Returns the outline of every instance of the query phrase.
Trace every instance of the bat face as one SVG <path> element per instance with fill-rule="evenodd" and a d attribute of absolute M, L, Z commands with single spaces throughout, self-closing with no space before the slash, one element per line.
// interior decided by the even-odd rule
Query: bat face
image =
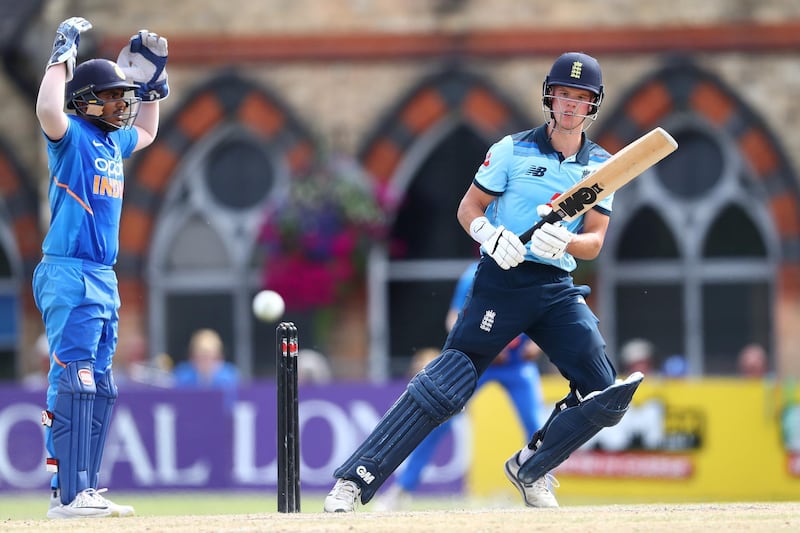
<path fill-rule="evenodd" d="M 522 242 L 527 242 L 534 231 L 546 222 L 554 223 L 560 220 L 571 221 L 586 212 L 602 200 L 638 176 L 652 166 L 677 149 L 677 142 L 662 128 L 658 127 L 626 146 L 601 165 L 591 174 L 552 201 L 553 211 L 520 236 Z"/>
<path fill-rule="evenodd" d="M 560 219 L 571 220 L 592 206 L 597 204 L 602 198 L 601 196 L 605 191 L 605 187 L 599 180 L 582 187 L 568 195 L 560 195 L 557 199 L 552 202 L 553 208 L 558 214 Z"/>

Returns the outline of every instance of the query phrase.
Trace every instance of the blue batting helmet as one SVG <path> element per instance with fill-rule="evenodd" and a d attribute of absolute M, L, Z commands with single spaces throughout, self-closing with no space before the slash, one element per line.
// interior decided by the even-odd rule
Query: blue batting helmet
<path fill-rule="evenodd" d="M 587 90 L 596 95 L 593 108 L 591 114 L 596 114 L 603 97 L 603 88 L 601 68 L 597 60 L 587 54 L 579 52 L 569 52 L 561 55 L 553 64 L 543 84 L 543 93 L 544 103 L 547 107 L 551 107 L 550 96 L 552 86 L 564 86 L 579 89 Z"/>
<path fill-rule="evenodd" d="M 67 107 L 75 110 L 75 100 L 82 101 L 89 95 L 96 97 L 96 93 L 111 89 L 135 90 L 137 86 L 132 83 L 128 82 L 122 70 L 115 62 L 105 59 L 92 59 L 82 63 L 75 68 L 72 80 L 66 85 L 67 101 Z"/>
<path fill-rule="evenodd" d="M 131 126 L 138 110 L 131 109 L 141 100 L 133 94 L 137 86 L 127 80 L 123 71 L 115 62 L 105 59 L 92 59 L 82 63 L 75 68 L 72 80 L 67 83 L 66 90 L 66 105 L 68 109 L 74 109 L 80 115 L 87 119 L 95 121 L 101 128 L 107 131 Z M 101 92 L 114 89 L 121 89 L 126 92 L 131 91 L 124 99 L 128 106 L 129 113 L 124 117 L 124 123 L 120 126 L 106 120 L 107 117 L 86 110 L 90 110 L 99 112 L 98 105 L 101 109 L 105 102 L 96 95 Z"/>

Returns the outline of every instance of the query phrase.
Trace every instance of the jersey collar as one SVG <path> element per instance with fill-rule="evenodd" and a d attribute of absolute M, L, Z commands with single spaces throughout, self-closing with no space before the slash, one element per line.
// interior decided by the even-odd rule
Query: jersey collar
<path fill-rule="evenodd" d="M 551 154 L 558 155 L 557 151 L 553 147 L 547 135 L 547 124 L 545 124 L 536 128 L 533 133 L 534 141 L 537 145 L 541 153 L 547 155 Z M 585 132 L 582 132 L 582 145 L 575 157 L 576 162 L 582 165 L 587 165 L 589 161 L 589 155 L 591 142 L 586 137 Z"/>

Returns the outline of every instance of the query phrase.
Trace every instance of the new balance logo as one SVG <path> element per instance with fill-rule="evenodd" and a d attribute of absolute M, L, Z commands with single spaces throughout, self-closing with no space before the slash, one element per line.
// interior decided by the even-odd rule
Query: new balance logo
<path fill-rule="evenodd" d="M 527 170 L 525 174 L 537 177 L 541 177 L 544 176 L 547 169 L 544 167 L 533 165 Z"/>
<path fill-rule="evenodd" d="M 496 316 L 496 312 L 492 310 L 487 310 L 484 315 L 481 321 L 480 325 L 480 329 L 487 332 L 490 332 L 493 326 Z"/>
<path fill-rule="evenodd" d="M 356 466 L 356 473 L 367 485 L 371 484 L 375 480 L 375 476 L 363 465 Z"/>

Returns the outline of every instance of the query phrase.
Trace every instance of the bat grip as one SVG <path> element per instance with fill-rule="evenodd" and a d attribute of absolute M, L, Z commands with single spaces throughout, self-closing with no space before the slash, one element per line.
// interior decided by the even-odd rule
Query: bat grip
<path fill-rule="evenodd" d="M 523 243 L 527 243 L 531 238 L 533 233 L 543 225 L 546 223 L 555 223 L 561 221 L 562 219 L 556 211 L 551 211 L 548 215 L 539 220 L 536 224 L 521 234 L 519 238 Z"/>

